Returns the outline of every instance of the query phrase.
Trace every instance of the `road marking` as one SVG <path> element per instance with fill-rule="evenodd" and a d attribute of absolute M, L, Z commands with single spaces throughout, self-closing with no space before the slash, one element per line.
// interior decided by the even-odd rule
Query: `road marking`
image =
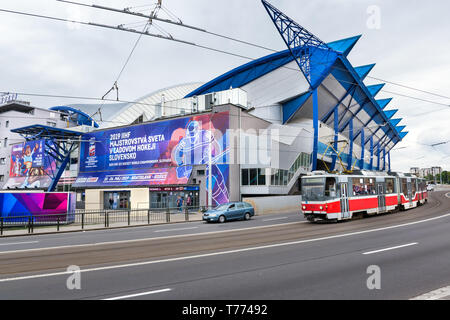
<path fill-rule="evenodd" d="M 199 227 L 189 227 L 191 228 L 186 228 L 170 229 L 160 230 L 154 231 L 155 233 L 164 232 L 172 232 L 176 231 L 189 230 L 196 229 Z"/>
<path fill-rule="evenodd" d="M 450 286 L 435 290 L 430 292 L 416 297 L 409 300 L 438 300 L 450 296 Z"/>
<path fill-rule="evenodd" d="M 416 243 L 412 243 L 398 246 L 382 249 L 368 252 L 363 253 L 363 255 L 369 255 L 382 252 L 398 249 L 407 247 L 411 246 L 418 245 L 417 241 Z"/>
<path fill-rule="evenodd" d="M 444 195 L 447 196 L 445 197 L 450 198 L 450 192 Z"/>
<path fill-rule="evenodd" d="M 25 244 L 31 244 L 40 242 L 38 241 L 29 241 L 27 242 L 22 242 L 8 243 L 4 243 L 0 244 L 0 246 L 16 245 Z"/>
<path fill-rule="evenodd" d="M 284 220 L 289 218 L 287 217 L 281 217 L 280 218 L 276 218 L 261 220 L 264 222 L 273 221 L 280 220 Z"/>
<path fill-rule="evenodd" d="M 48 247 L 28 249 L 17 250 L 1 251 L 0 255 L 4 254 L 19 253 L 39 251 L 51 250 L 73 248 L 78 248 L 94 246 L 109 245 L 114 244 L 135 243 L 147 241 L 162 240 L 168 239 L 172 239 L 184 237 L 191 237 L 209 235 L 214 234 L 235 232 L 239 231 L 243 231 L 276 227 L 306 223 L 310 223 L 306 221 L 301 221 L 299 222 L 295 222 L 254 227 L 235 229 L 217 231 L 198 233 L 181 235 L 177 235 L 161 237 L 155 237 L 138 239 L 124 240 L 105 242 L 91 243 L 75 245 L 69 245 L 52 247 Z"/>
<path fill-rule="evenodd" d="M 169 288 L 165 289 L 158 290 L 140 293 L 128 295 L 116 297 L 104 299 L 102 300 L 108 300 L 110 301 L 119 300 L 131 298 L 142 296 L 155 294 L 159 293 L 168 292 L 172 290 Z"/>
<path fill-rule="evenodd" d="M 158 260 L 146 261 L 142 262 L 93 268 L 80 270 L 80 273 L 100 271 L 142 266 L 163 263 L 174 262 L 223 255 L 260 250 L 263 249 L 273 248 L 296 245 L 346 237 L 388 230 L 414 225 L 445 218 L 450 217 L 450 213 L 441 216 L 424 220 L 393 226 L 373 229 L 338 235 L 319 238 L 309 239 L 283 243 L 254 247 L 217 252 L 188 256 Z M 66 275 L 73 273 L 68 271 L 61 272 L 58 272 L 46 274 L 41 274 L 10 278 L 0 279 L 0 283 L 5 282 L 49 277 Z"/>

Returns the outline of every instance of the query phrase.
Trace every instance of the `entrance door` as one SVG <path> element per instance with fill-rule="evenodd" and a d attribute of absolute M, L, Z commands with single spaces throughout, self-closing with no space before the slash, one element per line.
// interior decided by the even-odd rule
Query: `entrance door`
<path fill-rule="evenodd" d="M 343 219 L 350 218 L 349 206 L 348 193 L 348 184 L 346 183 L 342 183 L 340 184 L 341 196 L 341 202 L 340 200 L 341 208 L 341 215 Z"/>
<path fill-rule="evenodd" d="M 379 184 L 377 185 L 378 197 L 378 213 L 381 213 L 386 211 L 386 200 L 384 192 L 384 186 L 383 184 Z"/>

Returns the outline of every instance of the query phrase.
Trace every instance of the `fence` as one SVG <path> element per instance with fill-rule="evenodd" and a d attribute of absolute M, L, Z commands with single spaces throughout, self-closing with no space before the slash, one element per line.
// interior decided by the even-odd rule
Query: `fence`
<path fill-rule="evenodd" d="M 40 214 L 21 216 L 0 217 L 0 236 L 25 233 L 31 234 L 41 232 L 70 231 L 130 226 L 137 226 L 177 222 L 198 221 L 202 219 L 202 212 L 205 208 L 183 207 L 182 209 L 178 208 L 152 209 L 132 209 L 110 210 L 77 210 L 73 213 L 55 214 L 44 215 Z"/>

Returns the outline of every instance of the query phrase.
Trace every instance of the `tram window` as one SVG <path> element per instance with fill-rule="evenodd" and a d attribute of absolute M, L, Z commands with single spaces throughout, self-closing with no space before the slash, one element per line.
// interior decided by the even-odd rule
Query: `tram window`
<path fill-rule="evenodd" d="M 375 181 L 373 178 L 366 178 L 365 180 L 364 178 L 365 188 L 365 194 L 369 195 L 376 194 Z"/>
<path fill-rule="evenodd" d="M 336 197 L 336 182 L 335 178 L 326 178 L 325 192 L 325 196 L 328 197 Z"/>
<path fill-rule="evenodd" d="M 353 189 L 353 196 L 365 195 L 366 194 L 366 190 L 363 178 L 354 178 L 352 179 Z"/>
<path fill-rule="evenodd" d="M 402 192 L 407 198 L 408 194 L 407 181 L 407 179 L 401 179 Z"/>
<path fill-rule="evenodd" d="M 394 179 L 388 178 L 386 180 L 386 193 L 389 194 L 395 193 L 394 183 Z"/>
<path fill-rule="evenodd" d="M 415 194 L 417 190 L 416 185 L 416 179 L 412 179 L 412 183 L 411 181 L 412 187 L 412 192 L 413 196 Z"/>

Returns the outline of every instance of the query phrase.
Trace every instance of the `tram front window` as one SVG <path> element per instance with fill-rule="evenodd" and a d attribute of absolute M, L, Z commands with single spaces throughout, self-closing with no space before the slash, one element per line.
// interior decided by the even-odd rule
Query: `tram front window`
<path fill-rule="evenodd" d="M 302 181 L 302 194 L 303 200 L 308 201 L 321 201 L 330 199 L 336 197 L 336 182 L 334 178 L 304 178 Z"/>

